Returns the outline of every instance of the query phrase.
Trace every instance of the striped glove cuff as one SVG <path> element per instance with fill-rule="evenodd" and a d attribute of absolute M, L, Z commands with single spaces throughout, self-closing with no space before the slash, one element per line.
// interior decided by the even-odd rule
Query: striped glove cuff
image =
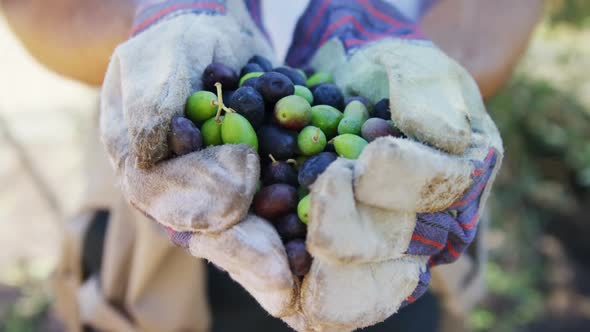
<path fill-rule="evenodd" d="M 292 66 L 299 67 L 306 65 L 311 59 L 317 49 L 330 39 L 337 38 L 341 41 L 347 53 L 368 43 L 389 37 L 408 39 L 426 39 L 414 20 L 407 17 L 395 6 L 390 1 L 380 0 L 312 0 L 298 22 L 294 35 L 295 36 L 287 57 L 287 63 Z M 419 10 L 425 10 L 432 0 L 420 4 Z"/>
<path fill-rule="evenodd" d="M 132 32 L 132 36 L 136 35 L 154 24 L 173 17 L 186 14 L 225 15 L 227 11 L 228 1 L 224 0 L 136 0 L 137 6 Z M 262 23 L 260 0 L 244 0 L 245 5 L 254 22 L 261 31 L 268 37 Z"/>

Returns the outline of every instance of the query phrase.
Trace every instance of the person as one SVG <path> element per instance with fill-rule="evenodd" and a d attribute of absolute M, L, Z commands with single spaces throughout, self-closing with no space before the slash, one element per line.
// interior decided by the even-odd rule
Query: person
<path fill-rule="evenodd" d="M 213 54 L 230 62 L 243 64 L 253 51 L 269 55 L 273 53 L 268 43 L 268 34 L 281 41 L 289 38 L 275 34 L 281 27 L 264 27 L 264 17 L 273 17 L 276 22 L 286 22 L 280 16 L 292 12 L 279 2 L 241 1 L 148 1 L 95 1 L 61 0 L 50 3 L 38 0 L 0 0 L 2 8 L 12 29 L 35 58 L 58 73 L 95 86 L 104 83 L 102 136 L 117 171 L 114 175 L 94 132 L 89 150 L 89 178 L 87 199 L 79 215 L 70 223 L 69 234 L 64 242 L 64 253 L 55 277 L 60 312 L 70 331 L 79 329 L 163 331 L 187 330 L 204 331 L 210 328 L 217 331 L 250 330 L 286 330 L 286 325 L 269 317 L 256 303 L 267 300 L 264 293 L 255 300 L 225 274 L 192 258 L 181 249 L 168 245 L 168 236 L 144 215 L 154 216 L 150 207 L 143 207 L 144 200 L 131 200 L 140 211 L 129 207 L 129 191 L 122 195 L 113 184 L 119 181 L 132 179 L 124 172 L 129 172 L 142 182 L 151 182 L 150 175 L 121 167 L 119 154 L 135 154 L 140 169 L 152 167 L 162 158 L 158 151 L 131 150 L 111 142 L 122 117 L 109 117 L 122 102 L 121 92 L 136 97 L 142 109 L 152 109 L 158 99 L 146 98 L 152 93 L 161 94 L 161 82 L 168 82 L 169 67 L 187 66 L 181 60 L 192 60 L 191 65 L 198 68 L 211 62 Z M 338 54 L 326 51 L 331 39 L 339 39 L 351 56 L 378 41 L 378 35 L 408 39 L 430 39 L 470 71 L 484 96 L 491 96 L 502 85 L 524 48 L 541 9 L 541 1 L 509 2 L 504 0 L 495 2 L 459 0 L 422 1 L 317 1 L 311 0 L 299 19 L 287 58 L 289 65 L 300 66 L 314 62 L 316 66 L 330 68 L 320 60 L 323 53 L 332 61 Z M 392 330 L 393 326 L 426 330 L 437 330 L 436 301 L 433 296 L 427 295 L 369 331 Z M 455 285 L 441 288 L 444 296 L 459 299 L 444 300 L 446 308 L 460 314 L 473 302 L 462 297 L 468 290 Z M 253 43 L 245 45 L 223 19 L 226 11 L 235 16 L 243 30 L 249 30 Z M 149 123 L 139 117 L 138 123 L 127 123 L 139 137 Z M 433 320 L 402 317 L 413 312 L 419 314 L 428 311 Z M 240 280 L 223 259 L 218 261 L 202 254 Z M 191 16 L 206 15 L 199 24 L 195 27 Z M 209 301 L 203 297 L 207 277 Z M 123 42 L 124 46 L 111 58 L 116 46 Z M 188 246 L 173 233 L 176 244 Z M 112 69 L 103 81 L 110 61 Z M 290 321 L 290 325 L 300 328 L 299 322 Z M 423 33 L 417 28 L 416 22 L 421 22 Z M 135 107 L 132 101 L 122 109 Z M 454 266 L 468 266 L 460 260 Z M 252 293 L 253 285 L 243 285 Z M 262 305 L 270 312 L 275 307 Z M 133 112 L 125 117 L 138 117 Z M 400 22 L 400 29 L 391 29 Z"/>

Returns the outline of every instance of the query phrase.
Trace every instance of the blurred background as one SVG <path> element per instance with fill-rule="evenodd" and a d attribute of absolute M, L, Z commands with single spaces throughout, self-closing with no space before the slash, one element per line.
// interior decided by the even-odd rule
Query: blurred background
<path fill-rule="evenodd" d="M 529 47 L 509 82 L 488 104 L 488 109 L 502 133 L 506 150 L 504 165 L 496 183 L 492 200 L 492 229 L 489 234 L 490 260 L 487 269 L 488 292 L 486 298 L 469 317 L 469 326 L 476 331 L 590 331 L 590 232 L 590 216 L 585 209 L 590 207 L 590 41 L 590 0 L 550 0 Z M 82 191 L 82 156 L 98 97 L 96 90 L 57 76 L 34 61 L 9 31 L 4 20 L 0 19 L 0 331 L 48 331 L 56 328 L 50 314 L 51 293 L 47 281 L 57 260 L 61 231 L 67 216 L 73 213 Z"/>

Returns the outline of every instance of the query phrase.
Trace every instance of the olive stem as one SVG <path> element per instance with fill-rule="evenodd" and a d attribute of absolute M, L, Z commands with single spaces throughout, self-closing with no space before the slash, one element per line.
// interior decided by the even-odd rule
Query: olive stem
<path fill-rule="evenodd" d="M 218 124 L 222 122 L 220 120 L 221 112 L 224 111 L 228 113 L 235 113 L 236 111 L 226 106 L 225 105 L 223 100 L 222 89 L 222 85 L 220 82 L 216 82 L 215 84 L 217 95 L 217 100 L 216 105 L 217 103 L 218 109 L 215 118 L 215 119 Z"/>
<path fill-rule="evenodd" d="M 269 154 L 269 158 L 271 159 L 272 163 L 277 163 L 277 161 L 272 154 Z"/>
<path fill-rule="evenodd" d="M 297 165 L 297 161 L 294 159 L 288 159 L 286 162 L 288 163 L 296 166 Z"/>

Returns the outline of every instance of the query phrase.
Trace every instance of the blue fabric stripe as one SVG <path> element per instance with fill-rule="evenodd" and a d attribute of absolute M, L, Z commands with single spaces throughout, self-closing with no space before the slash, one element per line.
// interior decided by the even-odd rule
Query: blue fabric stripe
<path fill-rule="evenodd" d="M 390 37 L 409 39 L 423 39 L 422 34 L 414 22 L 406 17 L 392 5 L 382 0 L 312 0 L 304 12 L 296 27 L 293 41 L 287 57 L 287 62 L 292 66 L 300 67 L 307 64 L 317 49 L 327 41 L 333 38 L 338 38 L 343 44 L 348 53 L 370 42 Z"/>
<path fill-rule="evenodd" d="M 261 0 L 244 0 L 248 11 L 254 22 L 258 28 L 263 34 L 268 42 L 272 45 L 271 39 L 263 23 L 262 13 Z"/>
<path fill-rule="evenodd" d="M 152 25 L 169 18 L 183 14 L 193 13 L 215 15 L 220 15 L 225 14 L 225 10 L 226 0 L 145 0 L 137 2 L 139 6 L 134 19 L 133 30 L 132 35 L 135 35 Z"/>

